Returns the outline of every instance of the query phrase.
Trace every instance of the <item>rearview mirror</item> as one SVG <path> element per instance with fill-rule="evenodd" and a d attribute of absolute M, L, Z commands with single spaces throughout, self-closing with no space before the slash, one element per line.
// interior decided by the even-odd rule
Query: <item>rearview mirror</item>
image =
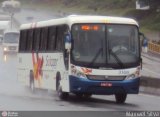
<path fill-rule="evenodd" d="M 140 38 L 144 38 L 145 37 L 143 33 L 139 32 L 139 34 Z"/>
<path fill-rule="evenodd" d="M 139 32 L 140 42 L 141 52 L 142 50 L 143 42 L 145 38 L 145 35 L 143 33 Z"/>
<path fill-rule="evenodd" d="M 142 49 L 143 47 L 143 51 L 147 53 L 148 44 L 148 40 L 144 34 L 140 32 L 139 34 L 140 40 L 141 51 L 142 53 Z"/>

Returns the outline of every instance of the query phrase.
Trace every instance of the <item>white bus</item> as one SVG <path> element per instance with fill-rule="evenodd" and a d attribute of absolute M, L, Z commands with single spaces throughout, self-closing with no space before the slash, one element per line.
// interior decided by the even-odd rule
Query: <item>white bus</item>
<path fill-rule="evenodd" d="M 93 94 L 102 95 L 115 95 L 116 102 L 120 103 L 124 103 L 128 94 L 138 94 L 139 90 L 140 72 L 141 57 L 140 54 L 140 47 L 139 30 L 137 22 L 133 19 L 116 17 L 100 16 L 84 16 L 77 15 L 73 16 L 69 16 L 64 18 L 55 19 L 33 23 L 27 24 L 23 24 L 20 29 L 20 38 L 18 60 L 18 78 L 25 84 L 29 86 L 33 91 L 36 88 L 57 90 L 59 98 L 63 99 L 68 97 L 69 93 L 72 93 L 78 96 L 85 97 L 89 97 Z"/>
<path fill-rule="evenodd" d="M 9 53 L 14 53 L 12 52 L 17 53 L 18 51 L 19 37 L 19 33 L 20 35 L 19 31 L 5 31 L 3 37 L 3 44 L 2 42 L 3 52 L 4 54 Z"/>

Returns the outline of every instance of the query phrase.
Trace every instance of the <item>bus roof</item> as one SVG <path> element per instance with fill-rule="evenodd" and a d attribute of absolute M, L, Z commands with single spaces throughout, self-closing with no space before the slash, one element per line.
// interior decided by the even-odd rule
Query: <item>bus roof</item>
<path fill-rule="evenodd" d="M 10 22 L 8 21 L 0 21 L 0 29 L 6 29 L 9 25 Z"/>
<path fill-rule="evenodd" d="M 4 34 L 9 33 L 21 33 L 19 31 L 15 30 L 6 30 L 4 33 Z"/>
<path fill-rule="evenodd" d="M 62 18 L 55 19 L 43 21 L 37 22 L 26 24 L 22 24 L 20 28 L 21 30 L 26 29 L 36 28 L 48 26 L 57 25 L 64 24 L 68 24 L 70 27 L 72 24 L 79 23 L 104 23 L 119 24 L 126 24 L 137 25 L 138 27 L 138 24 L 134 19 L 121 17 L 104 16 L 97 16 L 81 15 L 70 15 L 70 16 Z"/>

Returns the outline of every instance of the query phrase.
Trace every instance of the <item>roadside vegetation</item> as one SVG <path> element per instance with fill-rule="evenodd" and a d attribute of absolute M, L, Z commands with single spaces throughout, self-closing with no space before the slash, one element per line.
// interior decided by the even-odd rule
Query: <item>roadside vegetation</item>
<path fill-rule="evenodd" d="M 135 0 L 41 0 L 41 2 L 38 1 L 40 0 L 21 0 L 23 7 L 38 8 L 47 10 L 59 13 L 60 14 L 63 16 L 71 14 L 89 14 L 104 15 L 121 16 L 130 17 L 135 19 L 140 23 L 141 29 L 142 31 L 148 33 L 146 32 L 154 31 L 159 32 L 160 30 L 160 11 L 154 8 L 152 8 L 149 10 L 136 10 L 135 7 Z M 155 4 L 159 4 L 160 2 L 159 0 L 153 3 Z"/>

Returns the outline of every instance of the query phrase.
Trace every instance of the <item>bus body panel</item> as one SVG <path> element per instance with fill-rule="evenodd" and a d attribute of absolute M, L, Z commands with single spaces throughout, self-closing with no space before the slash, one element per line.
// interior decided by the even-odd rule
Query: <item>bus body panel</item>
<path fill-rule="evenodd" d="M 133 74 L 138 70 L 139 70 L 140 66 L 134 68 L 120 69 L 109 69 L 105 68 L 107 69 L 103 69 L 99 68 L 101 69 L 97 69 L 82 67 L 73 65 L 71 65 L 75 67 L 73 68 L 85 74 L 92 75 L 101 75 L 116 76 L 125 76 Z M 85 71 L 87 71 L 88 70 L 90 71 L 86 73 Z"/>
<path fill-rule="evenodd" d="M 128 94 L 137 94 L 139 91 L 139 89 L 140 75 L 135 77 L 135 78 L 130 79 L 129 77 L 132 75 L 138 73 L 136 72 L 140 72 L 140 67 L 135 68 L 121 69 L 108 70 L 98 69 L 93 69 L 84 67 L 76 66 L 72 64 L 71 71 L 77 71 L 80 73 L 84 74 L 85 77 L 80 77 L 71 72 L 70 76 L 69 77 L 70 88 L 70 92 L 77 93 L 82 93 L 101 94 L 114 94 L 118 92 L 124 92 Z M 120 79 L 117 79 L 118 78 Z"/>
<path fill-rule="evenodd" d="M 37 28 L 49 26 L 53 25 L 57 25 L 68 24 L 70 27 L 70 29 L 72 25 L 76 23 L 106 23 L 121 24 L 127 24 L 134 25 L 138 26 L 138 24 L 134 19 L 128 18 L 117 17 L 107 16 L 93 16 L 87 15 L 89 16 L 85 15 L 74 15 L 76 16 L 71 15 L 70 16 L 63 18 L 54 19 L 46 21 L 36 22 L 25 24 L 21 25 L 20 29 L 23 30 L 33 28 L 37 27 L 35 28 Z"/>
<path fill-rule="evenodd" d="M 63 54 L 61 53 L 24 53 L 20 53 L 18 56 L 18 75 L 19 81 L 24 82 L 22 83 L 28 86 L 29 86 L 30 70 L 32 70 L 35 76 L 34 82 L 35 84 L 35 88 L 48 89 L 56 90 L 56 76 L 57 72 L 60 72 L 61 76 L 61 84 L 65 84 L 63 87 L 63 91 L 69 92 L 69 83 L 68 78 L 66 74 L 65 69 L 63 57 Z"/>
<path fill-rule="evenodd" d="M 70 92 L 75 93 L 85 93 L 94 94 L 109 95 L 119 93 L 136 94 L 138 94 L 139 90 L 139 84 L 140 78 L 136 78 L 131 80 L 115 81 L 103 81 L 97 80 L 97 81 L 81 78 L 79 78 L 74 76 L 70 76 Z M 101 86 L 102 83 L 107 83 L 112 85 L 110 86 Z"/>

